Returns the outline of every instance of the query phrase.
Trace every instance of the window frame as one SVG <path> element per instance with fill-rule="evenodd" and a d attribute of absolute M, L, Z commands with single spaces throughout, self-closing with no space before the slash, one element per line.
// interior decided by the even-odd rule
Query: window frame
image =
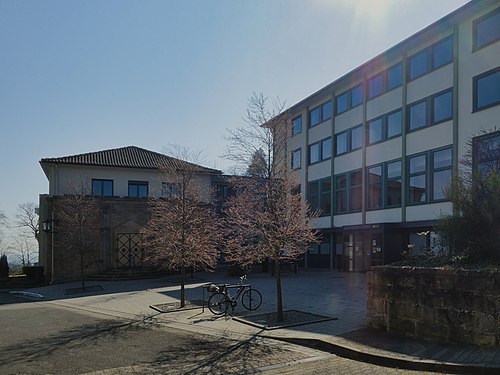
<path fill-rule="evenodd" d="M 337 116 L 359 106 L 363 105 L 365 101 L 365 86 L 364 82 L 360 82 L 354 86 L 342 92 L 334 97 L 335 107 L 335 116 Z M 360 96 L 360 103 L 356 102 L 353 106 L 353 100 L 354 90 L 361 89 Z M 339 112 L 339 107 L 338 103 L 339 99 L 345 97 L 345 109 Z"/>
<path fill-rule="evenodd" d="M 432 72 L 441 68 L 453 62 L 454 44 L 454 38 L 453 34 L 451 34 L 416 52 L 408 57 L 407 76 L 408 82 L 412 81 Z M 441 64 L 437 65 L 434 64 L 435 58 L 435 48 L 441 44 L 450 41 L 451 45 L 450 55 L 451 55 L 450 60 Z M 412 74 L 412 63 L 416 57 L 421 55 L 426 53 L 425 62 L 425 67 L 424 71 L 416 75 Z"/>
<path fill-rule="evenodd" d="M 492 75 L 500 73 L 500 66 L 495 68 L 488 71 L 482 73 L 473 77 L 473 112 L 477 112 L 496 106 L 500 104 L 500 99 L 496 101 L 486 104 L 487 105 L 478 106 L 478 81 Z"/>
<path fill-rule="evenodd" d="M 453 92 L 452 88 L 444 90 L 427 97 L 406 105 L 407 115 L 407 121 L 406 128 L 409 133 L 442 123 L 444 122 L 453 120 L 454 111 Z M 436 121 L 435 116 L 435 99 L 446 94 L 451 94 L 451 100 L 450 102 L 451 106 L 450 110 L 451 116 Z M 411 109 L 424 103 L 425 103 L 425 119 L 424 124 L 415 128 L 411 128 Z"/>
<path fill-rule="evenodd" d="M 302 133 L 302 114 L 300 114 L 292 119 L 292 136 L 294 136 Z M 299 126 L 296 126 L 296 124 L 299 124 Z M 301 121 L 296 121 L 299 120 Z"/>
<path fill-rule="evenodd" d="M 436 149 L 430 150 L 429 176 L 430 180 L 430 187 L 429 192 L 431 202 L 447 201 L 448 199 L 444 196 L 441 198 L 436 198 L 434 193 L 435 187 L 435 174 L 440 172 L 449 171 L 450 173 L 450 184 L 453 177 L 453 150 L 451 146 L 447 146 Z M 449 165 L 438 167 L 435 166 L 435 156 L 438 152 L 449 151 L 450 153 L 450 160 Z"/>
<path fill-rule="evenodd" d="M 384 114 L 380 116 L 372 118 L 366 122 L 366 147 L 373 145 L 398 137 L 402 135 L 402 109 L 400 108 Z M 400 113 L 399 133 L 394 135 L 389 136 L 389 118 L 397 113 Z M 374 141 L 372 143 L 370 136 L 371 132 L 370 131 L 370 125 L 377 121 L 381 121 L 381 136 L 380 140 Z"/>
<path fill-rule="evenodd" d="M 128 183 L 128 197 L 135 198 L 145 198 L 149 197 L 149 182 L 147 181 L 133 180 L 129 180 Z M 137 195 L 131 195 L 130 192 L 131 187 L 137 187 Z M 143 197 L 140 193 L 140 187 L 146 187 L 146 193 Z"/>
<path fill-rule="evenodd" d="M 332 189 L 332 181 L 331 177 L 327 177 L 308 182 L 307 200 L 309 204 L 312 212 L 318 210 L 320 217 L 328 216 L 332 216 L 332 201 L 331 197 Z M 329 189 L 324 191 L 325 182 L 329 185 Z M 326 210 L 324 210 L 325 207 L 329 208 Z M 312 191 L 316 194 L 311 194 Z"/>
<path fill-rule="evenodd" d="M 302 148 L 297 148 L 291 152 L 291 168 L 295 170 L 301 169 L 302 160 L 301 149 Z M 295 165 L 296 156 L 298 153 L 298 166 Z"/>
<path fill-rule="evenodd" d="M 311 128 L 319 125 L 328 120 L 332 118 L 333 104 L 332 100 L 330 99 L 316 106 L 308 111 L 309 115 L 309 127 Z M 313 123 L 312 120 L 312 114 L 314 111 L 318 111 L 318 122 Z M 325 111 L 325 107 L 328 109 L 327 105 L 331 106 L 330 110 Z"/>
<path fill-rule="evenodd" d="M 500 144 L 500 130 L 497 131 L 481 135 L 473 138 L 472 143 L 472 162 L 473 170 L 481 173 L 483 168 L 481 168 L 482 165 L 494 163 L 498 167 L 494 169 L 500 168 L 500 151 L 495 150 L 492 152 L 488 148 L 487 153 L 490 157 L 488 158 L 480 158 L 480 147 L 482 142 L 491 144 L 492 140 L 493 139 L 498 137 L 498 141 Z M 498 156 L 498 160 L 496 157 L 492 158 L 491 155 Z M 491 167 L 486 169 L 491 170 Z"/>
<path fill-rule="evenodd" d="M 91 185 L 92 183 L 92 196 L 101 197 L 110 197 L 114 196 L 114 180 L 112 179 L 108 179 L 92 178 Z M 111 183 L 111 194 L 104 194 L 104 183 Z M 100 189 L 101 193 L 96 195 L 96 191 L 94 189 L 94 183 L 100 183 Z"/>
<path fill-rule="evenodd" d="M 480 24 L 491 17 L 498 16 L 500 12 L 500 7 L 499 7 L 494 10 L 488 13 L 473 21 L 473 52 L 477 51 L 490 45 L 500 40 L 500 34 L 497 38 L 493 39 L 492 39 L 485 43 L 479 45 L 478 43 L 477 36 L 478 36 L 477 29 L 478 25 Z"/>
<path fill-rule="evenodd" d="M 408 185 L 407 196 L 409 206 L 419 205 L 428 203 L 429 199 L 429 177 L 428 179 L 429 171 L 429 164 L 428 151 L 424 152 L 415 154 L 407 156 L 407 181 Z M 424 183 L 424 199 L 420 201 L 414 201 L 410 198 L 412 197 L 410 179 L 419 177 L 423 176 L 425 180 Z M 424 157 L 425 166 L 423 171 L 411 172 L 410 167 L 411 159 L 415 159 L 420 157 Z"/>
<path fill-rule="evenodd" d="M 372 210 L 376 210 L 384 208 L 384 199 L 383 195 L 384 191 L 384 183 L 383 185 L 384 177 L 384 163 L 381 163 L 366 167 L 366 209 L 367 211 Z M 372 192 L 372 188 L 375 186 L 379 186 L 379 199 L 378 206 L 372 208 L 373 197 Z M 376 168 L 380 168 L 380 177 L 378 181 L 371 181 L 371 177 L 370 170 L 371 170 Z"/>

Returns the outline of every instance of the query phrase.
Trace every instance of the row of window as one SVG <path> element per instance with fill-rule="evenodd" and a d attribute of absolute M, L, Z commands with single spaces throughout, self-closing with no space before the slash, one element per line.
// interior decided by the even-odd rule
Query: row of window
<path fill-rule="evenodd" d="M 453 59 L 453 36 L 449 36 L 418 52 L 408 58 L 408 69 L 407 76 L 409 81 L 413 80 L 451 63 Z M 500 7 L 494 11 L 476 20 L 473 27 L 473 35 L 474 51 L 500 40 Z M 372 99 L 402 85 L 403 63 L 399 63 L 368 79 L 366 91 L 366 99 Z M 474 102 L 474 110 L 483 108 L 498 102 L 498 84 L 500 73 L 496 72 L 493 76 L 475 78 L 474 82 L 478 90 L 485 93 L 483 97 L 479 94 Z M 365 91 L 364 84 L 362 83 L 335 97 L 335 114 L 338 115 L 362 104 L 365 97 Z M 331 100 L 309 110 L 309 126 L 313 127 L 331 118 L 333 113 L 333 104 Z M 302 117 L 298 116 L 292 120 L 292 134 L 299 134 L 302 130 Z M 496 95 L 495 101 L 490 99 Z M 490 92 L 497 88 L 495 93 Z"/>
<path fill-rule="evenodd" d="M 446 147 L 407 157 L 407 203 L 411 205 L 441 201 L 445 199 L 445 191 L 451 182 L 452 170 L 452 147 Z M 400 207 L 402 202 L 402 160 L 398 159 L 365 168 L 366 177 L 365 201 L 367 210 L 372 210 L 396 207 Z M 334 190 L 334 204 L 333 213 L 342 214 L 362 211 L 363 204 L 363 170 L 359 169 L 334 176 L 333 182 Z M 308 202 L 313 210 L 319 209 L 322 216 L 330 216 L 332 211 L 331 188 L 332 179 L 329 177 L 308 183 Z"/>
<path fill-rule="evenodd" d="M 114 181 L 109 179 L 92 179 L 92 195 L 95 196 L 106 197 L 110 197 L 114 195 Z M 128 197 L 140 198 L 144 198 L 149 196 L 149 183 L 146 181 L 128 181 Z M 173 183 L 163 182 L 162 185 L 162 197 L 170 197 L 174 196 L 178 194 L 178 185 Z"/>

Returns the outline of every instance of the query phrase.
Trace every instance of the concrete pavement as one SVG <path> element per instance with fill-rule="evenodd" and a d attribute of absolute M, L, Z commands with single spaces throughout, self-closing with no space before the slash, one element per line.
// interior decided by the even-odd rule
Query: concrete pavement
<path fill-rule="evenodd" d="M 104 290 L 86 295 L 64 295 L 66 289 L 78 287 L 78 283 L 56 285 L 32 289 L 28 292 L 42 294 L 47 303 L 128 319 L 153 319 L 157 322 L 168 327 L 217 336 L 224 335 L 233 339 L 242 340 L 257 336 L 291 342 L 337 354 L 343 357 L 375 364 L 412 370 L 454 373 L 500 373 L 500 347 L 480 347 L 456 344 L 439 344 L 401 338 L 369 330 L 365 327 L 366 305 L 365 275 L 357 273 L 340 273 L 329 271 L 301 271 L 297 274 L 287 273 L 283 274 L 283 295 L 285 308 L 338 319 L 316 323 L 272 330 L 265 330 L 242 323 L 229 316 L 216 317 L 206 309 L 185 310 L 159 314 L 148 306 L 179 301 L 179 278 L 174 277 L 146 280 L 111 282 L 88 282 L 88 285 L 101 284 Z M 263 294 L 263 303 L 258 311 L 248 313 L 238 305 L 233 315 L 241 316 L 274 312 L 276 298 L 274 278 L 267 274 L 254 272 L 249 275 L 249 283 Z M 197 273 L 194 279 L 187 279 L 187 298 L 191 300 L 202 300 L 202 285 L 208 282 L 223 283 L 235 283 L 237 278 L 227 276 L 223 273 Z"/>

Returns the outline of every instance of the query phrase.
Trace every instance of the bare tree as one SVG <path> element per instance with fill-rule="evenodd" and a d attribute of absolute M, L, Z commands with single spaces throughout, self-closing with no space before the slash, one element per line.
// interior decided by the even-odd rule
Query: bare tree
<path fill-rule="evenodd" d="M 38 241 L 39 233 L 39 219 L 38 215 L 36 211 L 36 207 L 35 203 L 29 202 L 18 204 L 18 208 L 16 214 L 16 220 L 19 227 L 27 228 L 32 233 L 34 238 Z"/>
<path fill-rule="evenodd" d="M 261 150 L 265 160 L 265 166 L 259 178 L 236 179 L 234 183 L 235 195 L 228 200 L 224 213 L 225 243 L 226 258 L 243 266 L 250 265 L 268 258 L 274 263 L 277 295 L 277 321 L 284 321 L 280 263 L 295 260 L 308 249 L 310 244 L 318 241 L 317 234 L 312 228 L 312 222 L 318 213 L 312 213 L 307 204 L 300 197 L 300 192 L 297 188 L 298 180 L 288 161 L 287 143 L 289 131 L 289 115 L 284 109 L 284 105 L 278 99 L 273 103 L 273 110 L 267 110 L 267 99 L 261 94 L 254 94 L 249 101 L 245 126 L 229 131 L 229 146 L 225 156 L 232 160 L 249 163 L 255 153 Z"/>
<path fill-rule="evenodd" d="M 10 255 L 17 259 L 23 267 L 33 265 L 37 261 L 38 249 L 37 244 L 31 236 L 32 235 L 22 231 L 17 231 L 10 241 L 11 243 L 8 249 Z"/>
<path fill-rule="evenodd" d="M 54 200 L 54 211 L 58 213 L 56 218 L 57 226 L 57 235 L 59 244 L 70 252 L 74 252 L 68 262 L 75 258 L 75 264 L 79 267 L 81 284 L 82 289 L 85 289 L 85 270 L 92 265 L 99 261 L 95 247 L 97 246 L 100 234 L 100 208 L 95 198 L 89 195 L 90 190 L 87 185 L 81 181 L 73 183 L 71 193 Z"/>
<path fill-rule="evenodd" d="M 150 198 L 150 210 L 151 216 L 146 226 L 142 229 L 143 243 L 146 250 L 146 260 L 165 270 L 180 270 L 181 280 L 181 288 L 180 295 L 181 307 L 185 306 L 185 278 L 187 269 L 197 269 L 212 270 L 215 266 L 218 254 L 217 241 L 218 232 L 213 210 L 209 202 L 211 197 L 210 184 L 202 180 L 202 175 L 209 178 L 206 174 L 206 169 L 187 160 L 194 161 L 199 154 L 192 153 L 186 148 L 177 147 L 172 150 L 177 157 L 171 157 L 159 166 L 163 176 L 163 189 L 161 198 Z"/>
<path fill-rule="evenodd" d="M 267 164 L 265 155 L 263 150 L 259 148 L 253 155 L 249 165 L 246 172 L 247 175 L 253 177 L 258 177 L 262 178 L 266 176 Z"/>

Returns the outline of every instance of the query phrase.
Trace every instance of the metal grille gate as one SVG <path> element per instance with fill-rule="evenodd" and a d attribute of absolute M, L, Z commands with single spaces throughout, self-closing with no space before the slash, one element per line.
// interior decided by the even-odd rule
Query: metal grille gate
<path fill-rule="evenodd" d="M 142 267 L 144 254 L 140 244 L 141 239 L 141 235 L 137 233 L 121 233 L 117 235 L 117 268 L 138 268 Z"/>

